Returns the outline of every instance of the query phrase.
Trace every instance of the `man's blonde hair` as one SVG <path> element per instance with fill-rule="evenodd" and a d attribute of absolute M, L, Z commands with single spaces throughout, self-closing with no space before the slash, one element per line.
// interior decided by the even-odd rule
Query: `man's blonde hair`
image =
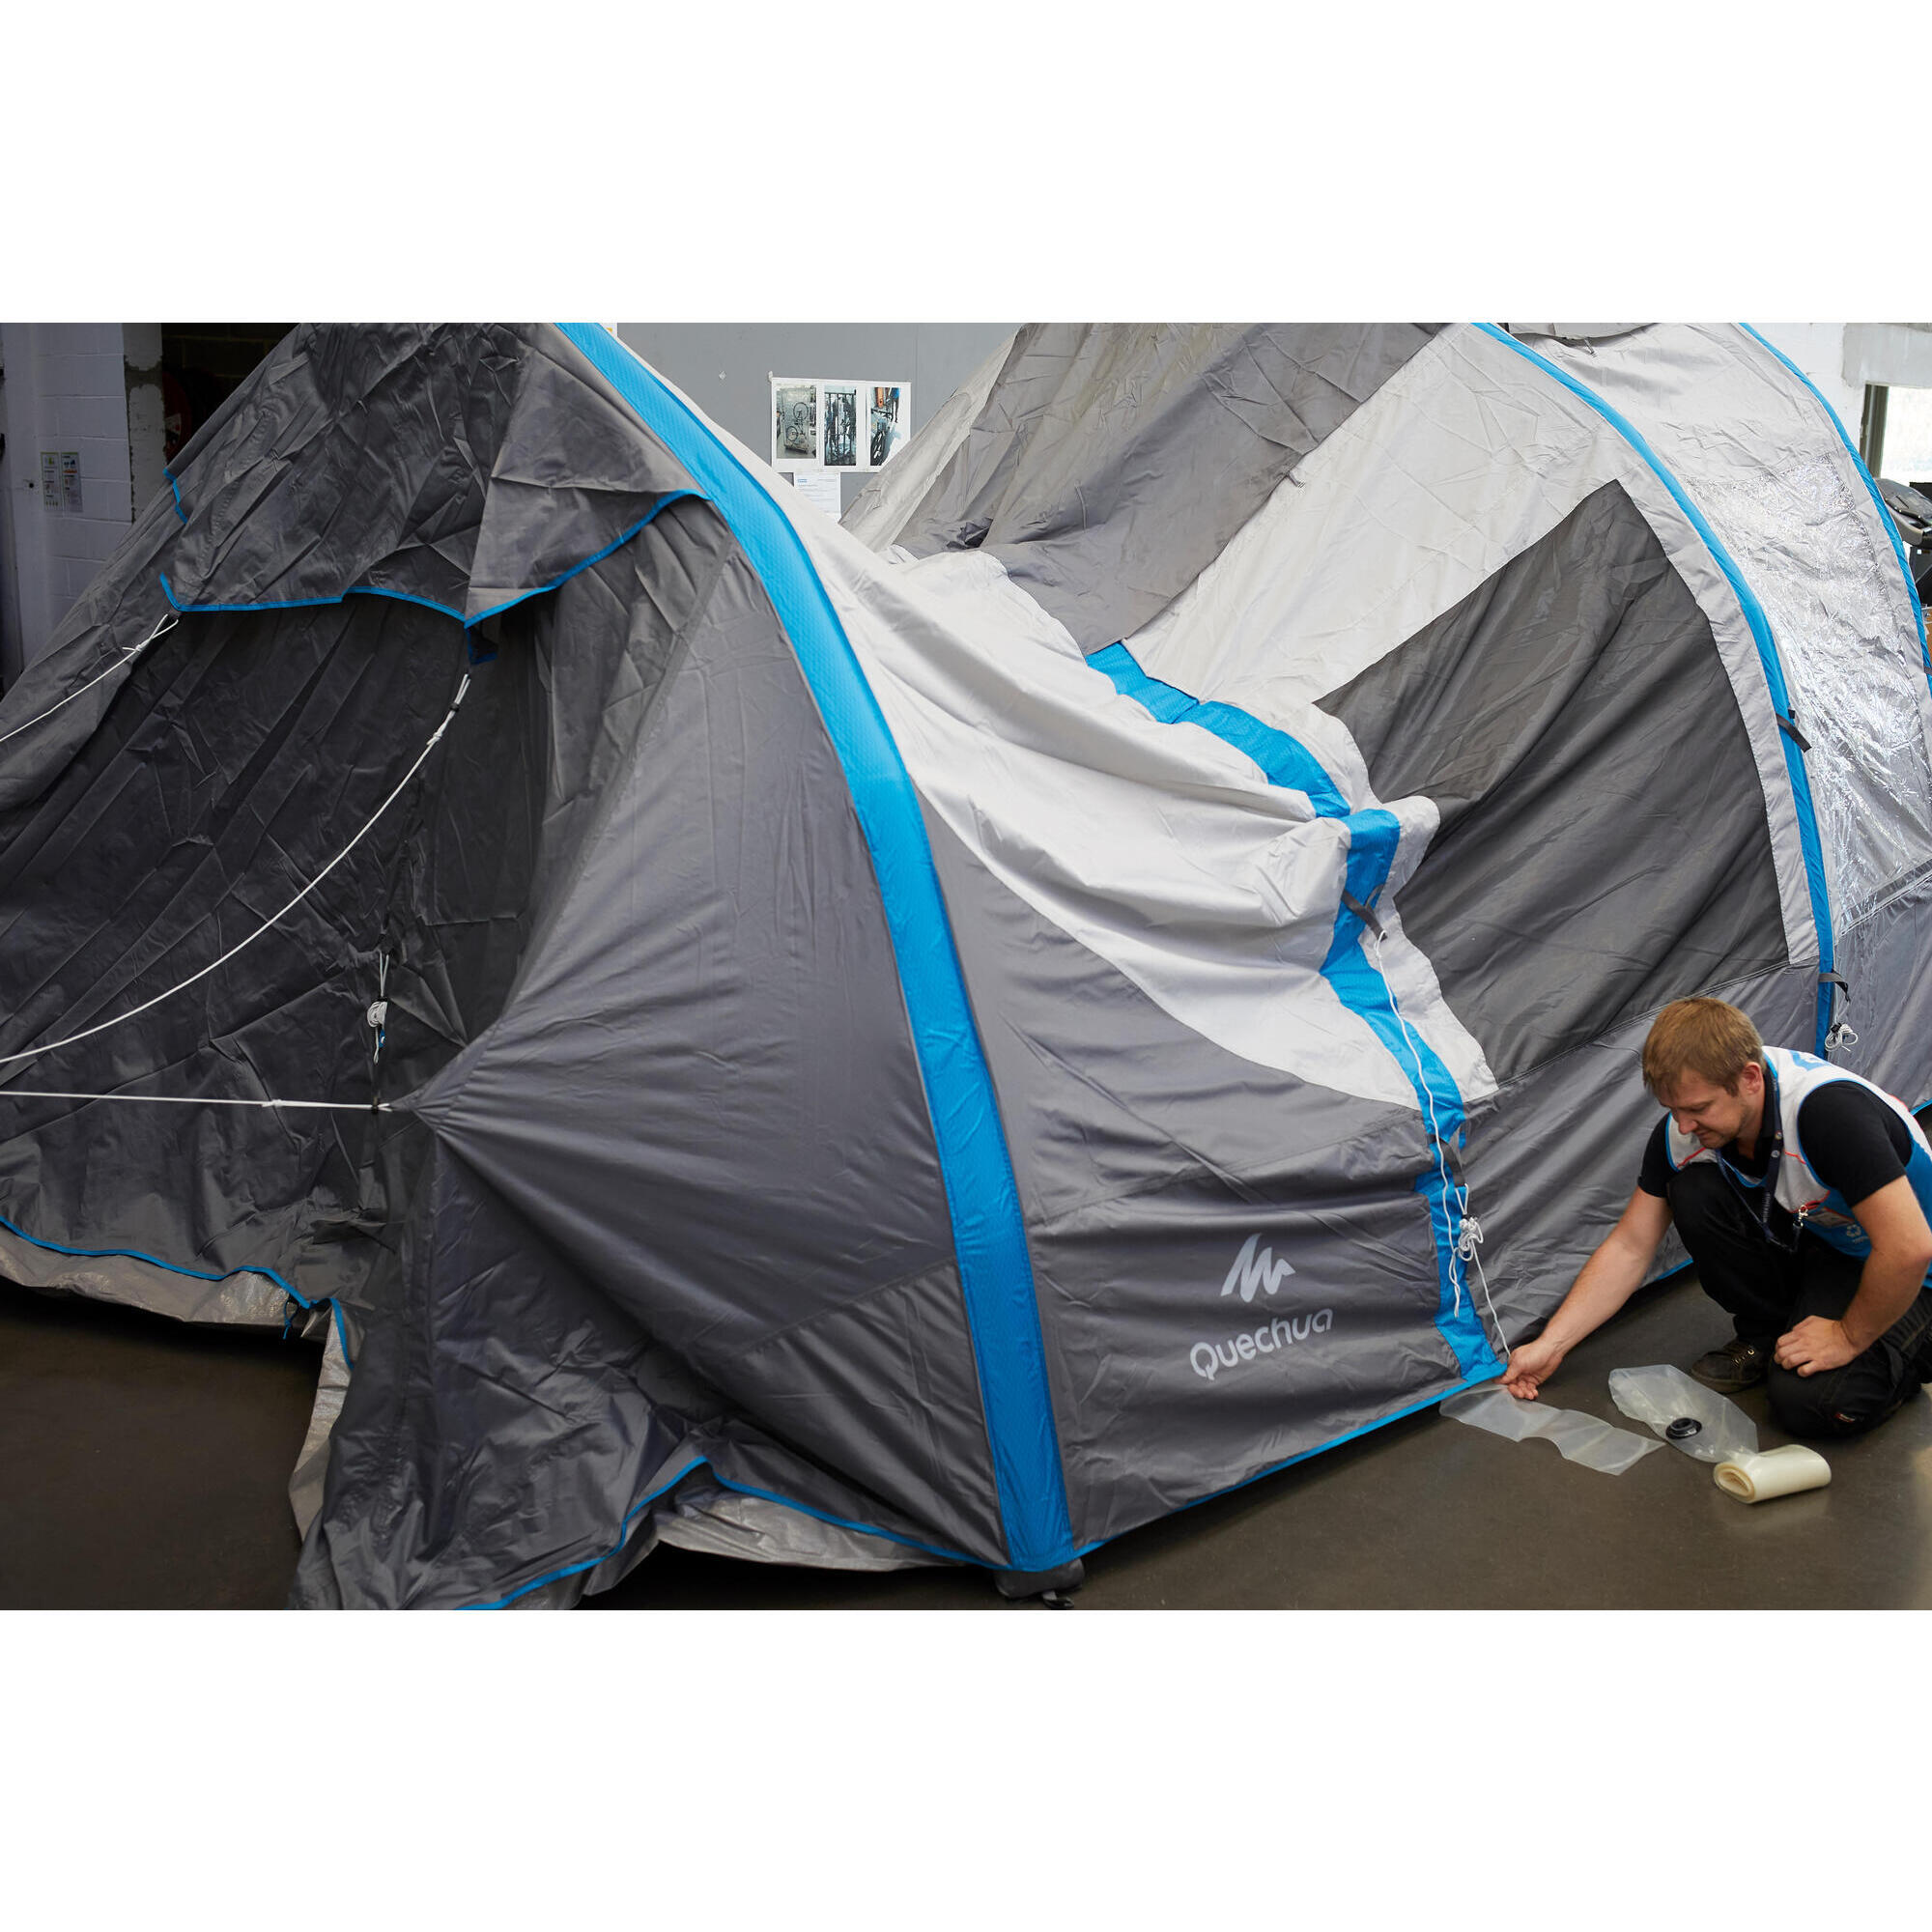
<path fill-rule="evenodd" d="M 1746 1067 L 1763 1059 L 1763 1041 L 1752 1021 L 1737 1008 L 1715 998 L 1698 997 L 1673 1002 L 1662 1009 L 1649 1033 L 1642 1051 L 1642 1078 L 1649 1093 L 1660 1096 L 1674 1090 L 1685 1073 L 1695 1073 L 1734 1094 Z"/>

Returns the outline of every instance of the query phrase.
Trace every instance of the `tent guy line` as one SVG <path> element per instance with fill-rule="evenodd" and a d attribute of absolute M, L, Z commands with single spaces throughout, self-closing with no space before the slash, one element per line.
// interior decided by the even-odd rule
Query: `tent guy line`
<path fill-rule="evenodd" d="M 0 1091 L 10 1097 L 65 1099 L 87 1101 L 120 1101 L 166 1104 L 344 1111 L 359 1113 L 394 1111 L 389 1103 L 381 1101 L 346 1102 L 278 1098 L 241 1098 L 193 1095 L 142 1094 L 120 1093 L 76 1093 L 6 1088 Z"/>
<path fill-rule="evenodd" d="M 287 903 L 235 946 L 186 979 L 122 1014 L 53 1042 L 0 1057 L 0 1066 L 32 1060 L 95 1036 L 149 1010 L 216 971 L 286 917 L 353 851 L 411 781 L 444 734 L 462 705 L 470 682 L 470 673 L 464 672 L 448 709 L 404 775 L 362 827 Z M 241 1104 L 298 1104 L 237 1102 Z M 340 1103 L 301 1103 L 321 1106 Z"/>
<path fill-rule="evenodd" d="M 145 638 L 126 651 L 94 677 L 35 717 L 0 735 L 1 745 L 38 725 L 108 677 L 132 663 L 158 638 L 179 623 L 179 615 L 172 611 L 165 614 Z"/>

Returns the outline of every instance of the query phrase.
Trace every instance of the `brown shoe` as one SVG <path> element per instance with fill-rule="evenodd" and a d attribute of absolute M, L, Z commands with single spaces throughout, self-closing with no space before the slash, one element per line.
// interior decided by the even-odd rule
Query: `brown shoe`
<path fill-rule="evenodd" d="M 1721 1349 L 1705 1353 L 1692 1364 L 1689 1372 L 1694 1379 L 1717 1392 L 1727 1395 L 1751 1387 L 1764 1379 L 1774 1355 L 1776 1338 L 1748 1338 L 1738 1336 Z"/>

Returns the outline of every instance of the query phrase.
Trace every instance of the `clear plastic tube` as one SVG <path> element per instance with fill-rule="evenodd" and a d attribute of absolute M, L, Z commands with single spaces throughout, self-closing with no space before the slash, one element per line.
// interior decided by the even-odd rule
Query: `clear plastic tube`
<path fill-rule="evenodd" d="M 1566 1460 L 1605 1474 L 1619 1475 L 1661 1445 L 1581 1412 L 1554 1407 L 1545 1403 L 1520 1400 L 1492 1384 L 1453 1396 L 1440 1406 L 1442 1414 L 1511 1440 L 1537 1437 L 1550 1442 Z"/>

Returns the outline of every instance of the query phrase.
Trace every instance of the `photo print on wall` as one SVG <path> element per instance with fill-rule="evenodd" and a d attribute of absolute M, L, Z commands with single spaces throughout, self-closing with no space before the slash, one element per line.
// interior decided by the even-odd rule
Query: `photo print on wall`
<path fill-rule="evenodd" d="M 905 384 L 882 384 L 870 385 L 869 440 L 869 467 L 876 469 L 882 466 L 906 440 L 909 402 L 905 395 Z"/>
<path fill-rule="evenodd" d="M 781 471 L 792 473 L 824 468 L 859 473 L 878 469 L 909 440 L 912 420 L 909 384 L 860 379 L 772 377 L 772 465 Z"/>
<path fill-rule="evenodd" d="M 859 389 L 856 384 L 829 383 L 822 385 L 823 440 L 822 460 L 826 467 L 855 469 L 860 465 L 859 431 Z"/>
<path fill-rule="evenodd" d="M 818 390 L 816 382 L 773 378 L 773 466 L 780 470 L 817 466 L 820 461 Z"/>

